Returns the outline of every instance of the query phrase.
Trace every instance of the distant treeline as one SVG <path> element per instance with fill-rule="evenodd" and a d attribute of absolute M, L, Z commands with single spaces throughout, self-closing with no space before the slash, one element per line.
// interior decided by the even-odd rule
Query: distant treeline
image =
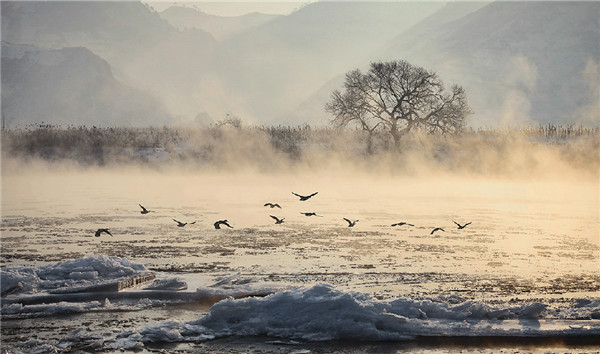
<path fill-rule="evenodd" d="M 50 161 L 72 161 L 78 164 L 101 166 L 138 163 L 155 166 L 183 163 L 189 166 L 231 168 L 242 166 L 269 169 L 305 164 L 318 167 L 321 162 L 352 161 L 363 166 L 389 163 L 401 167 L 418 160 L 427 164 L 442 164 L 450 170 L 466 169 L 475 172 L 520 168 L 525 169 L 538 163 L 539 156 L 534 153 L 541 150 L 577 168 L 591 170 L 599 168 L 600 129 L 569 125 L 564 126 L 542 125 L 535 127 L 496 129 L 466 129 L 457 134 L 441 135 L 418 132 L 405 139 L 400 151 L 395 150 L 393 141 L 383 132 L 371 136 L 360 130 L 304 126 L 246 126 L 228 123 L 190 128 L 162 127 L 130 128 L 71 126 L 66 127 L 42 124 L 3 129 L 1 144 L 3 157 L 15 158 L 24 160 L 35 159 Z M 371 149 L 366 148 L 371 138 Z M 521 163 L 515 167 L 512 162 Z"/>

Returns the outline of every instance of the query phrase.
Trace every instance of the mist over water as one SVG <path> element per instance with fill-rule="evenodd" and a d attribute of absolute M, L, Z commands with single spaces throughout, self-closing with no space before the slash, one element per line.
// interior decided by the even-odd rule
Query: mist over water
<path fill-rule="evenodd" d="M 3 137 L 2 182 L 2 221 L 15 227 L 22 223 L 55 222 L 64 217 L 77 224 L 68 228 L 68 233 L 80 238 L 94 228 L 113 225 L 127 241 L 140 233 L 162 240 L 172 232 L 173 219 L 199 222 L 191 229 L 200 236 L 213 229 L 212 223 L 220 219 L 229 219 L 237 230 L 272 229 L 269 213 L 287 218 L 281 229 L 292 231 L 297 228 L 314 234 L 345 226 L 343 218 L 360 219 L 357 229 L 374 233 L 391 231 L 389 224 L 400 221 L 418 224 L 422 234 L 435 227 L 455 228 L 453 221 L 483 223 L 491 209 L 494 214 L 493 228 L 507 232 L 524 228 L 540 228 L 541 234 L 563 231 L 565 236 L 573 232 L 594 245 L 592 252 L 598 249 L 598 165 L 598 133 L 590 129 L 560 136 L 561 129 L 555 134 L 518 130 L 467 131 L 457 137 L 415 134 L 405 139 L 401 152 L 387 150 L 385 138 L 376 141 L 374 154 L 366 154 L 364 136 L 360 131 L 300 128 L 281 128 L 271 131 L 250 127 L 217 126 L 201 130 L 171 129 L 42 129 L 32 136 L 25 131 L 6 131 Z M 94 250 L 99 244 L 78 243 L 78 255 Z M 319 195 L 306 202 L 300 202 L 291 192 L 307 195 L 317 191 Z M 148 215 L 140 216 L 138 203 L 157 211 Z M 281 203 L 285 208 L 272 210 L 261 206 L 268 202 Z M 323 218 L 305 218 L 300 212 L 315 212 Z M 66 148 L 59 143 L 67 137 L 76 143 Z M 4 231 L 3 235 L 19 236 L 18 228 Z M 31 258 L 27 256 L 10 255 L 17 263 Z M 514 224 L 514 218 L 523 218 L 524 224 Z M 511 238 L 510 242 L 519 245 L 524 240 Z M 101 147 L 94 157 L 91 146 Z M 157 148 L 147 144 L 156 139 Z M 139 256 L 128 251 L 128 256 Z"/>
<path fill-rule="evenodd" d="M 470 131 L 454 136 L 441 136 L 416 133 L 405 138 L 400 152 L 393 152 L 385 136 L 376 137 L 373 153 L 367 154 L 365 136 L 361 131 L 305 128 L 269 128 L 215 126 L 205 129 L 184 129 L 68 128 L 48 127 L 36 130 L 3 131 L 2 186 L 2 210 L 3 222 L 8 218 L 17 223 L 30 217 L 49 218 L 80 215 L 86 222 L 84 227 L 92 229 L 103 225 L 93 225 L 94 215 L 105 216 L 116 221 L 130 233 L 140 226 L 138 203 L 164 211 L 142 217 L 153 220 L 159 215 L 168 226 L 175 219 L 203 220 L 195 228 L 212 229 L 212 223 L 220 219 L 234 220 L 238 228 L 264 227 L 270 223 L 267 212 L 279 212 L 288 217 L 284 228 L 294 225 L 304 228 L 303 221 L 309 221 L 321 227 L 344 227 L 343 217 L 362 219 L 358 226 L 373 231 L 411 215 L 416 215 L 432 229 L 438 222 L 454 228 L 453 219 L 483 217 L 476 211 L 493 207 L 506 212 L 507 226 L 511 225 L 510 215 L 522 212 L 532 216 L 541 211 L 540 206 L 547 202 L 554 215 L 583 213 L 588 226 L 585 238 L 598 245 L 599 183 L 600 157 L 597 153 L 600 139 L 596 130 L 582 130 L 572 134 L 572 128 L 559 128 L 557 132 L 542 134 L 543 129 Z M 284 203 L 294 208 L 291 216 L 287 210 L 266 210 L 262 205 L 268 202 Z M 307 202 L 298 202 L 291 192 L 307 195 L 319 191 L 318 196 Z M 335 214 L 335 218 L 305 218 L 299 213 Z M 137 217 L 132 226 L 119 219 L 120 214 Z M 552 228 L 561 228 L 562 222 L 570 225 L 568 219 L 558 218 Z M 158 233 L 164 235 L 164 223 L 156 223 Z M 365 218 L 374 218 L 370 224 Z"/>
<path fill-rule="evenodd" d="M 2 203 L 4 248 L 3 261 L 26 263 L 36 258 L 36 254 L 50 255 L 53 260 L 99 252 L 136 259 L 148 259 L 164 268 L 170 263 L 225 262 L 231 271 L 256 266 L 266 272 L 274 266 L 284 272 L 297 272 L 299 264 L 314 271 L 323 268 L 338 271 L 347 270 L 346 256 L 380 271 L 388 267 L 382 256 L 409 257 L 412 252 L 396 254 L 388 249 L 387 242 L 415 242 L 439 249 L 441 255 L 454 255 L 448 261 L 465 271 L 482 275 L 494 270 L 494 257 L 486 259 L 492 266 L 475 267 L 462 261 L 462 257 L 478 257 L 469 247 L 489 244 L 506 256 L 503 266 L 534 276 L 542 269 L 555 275 L 597 271 L 600 246 L 598 236 L 598 182 L 587 179 L 532 178 L 518 179 L 450 176 L 433 172 L 430 176 L 409 177 L 355 173 L 340 169 L 318 173 L 200 172 L 106 169 L 91 168 L 83 171 L 64 171 L 33 169 L 3 175 Z M 543 249 L 557 250 L 565 242 L 579 245 L 571 260 L 537 258 L 540 267 L 521 267 L 540 255 Z M 429 259 L 422 259 L 411 265 L 397 263 L 390 268 L 400 271 L 434 271 L 438 266 Z M 185 248 L 165 259 L 150 246 L 154 242 L 179 244 Z M 365 255 L 333 246 L 353 239 L 365 243 Z M 235 229 L 217 235 L 212 224 L 219 219 L 228 219 Z M 90 236 L 98 227 L 109 227 L 116 238 L 99 240 Z M 208 247 L 214 242 L 222 246 L 222 256 L 194 246 Z M 300 202 L 291 192 L 307 195 L 317 191 L 318 195 L 306 202 Z M 396 230 L 389 225 L 404 220 L 417 226 Z M 186 222 L 198 222 L 178 231 L 172 218 Z M 348 229 L 342 218 L 360 219 L 355 229 Z M 139 215 L 138 202 L 155 212 L 146 216 Z M 284 225 L 274 225 L 268 214 L 286 218 Z M 460 223 L 473 222 L 467 229 L 455 231 L 454 219 Z M 428 234 L 435 227 L 445 227 L 446 233 L 433 237 Z M 278 202 L 283 209 L 263 208 L 266 202 Z M 310 250 L 318 253 L 299 262 L 297 258 Z M 331 251 L 319 247 L 325 239 L 331 241 Z M 322 218 L 302 216 L 300 212 L 317 212 Z M 236 251 L 247 247 L 262 255 Z M 58 248 L 41 246 L 51 240 Z M 501 267 L 500 277 L 507 275 L 505 268 Z M 299 242 L 305 246 L 286 248 Z M 306 240 L 294 239 L 304 233 Z M 253 242 L 266 242 L 263 247 Z"/>
<path fill-rule="evenodd" d="M 398 151 L 394 151 L 391 137 L 383 132 L 376 132 L 371 138 L 371 150 L 368 149 L 368 134 L 359 130 L 347 129 L 246 125 L 236 117 L 228 121 L 202 128 L 101 128 L 42 126 L 10 129 L 3 132 L 2 147 L 4 172 L 9 173 L 46 165 L 52 170 L 99 168 L 103 170 L 120 169 L 151 169 L 168 172 L 228 172 L 253 171 L 259 173 L 307 173 L 358 174 L 404 176 L 438 176 L 442 175 L 515 178 L 584 178 L 597 179 L 600 166 L 600 158 L 597 152 L 600 147 L 599 129 L 568 126 L 540 126 L 536 128 L 468 129 L 454 135 L 429 134 L 417 131 L 403 138 Z"/>

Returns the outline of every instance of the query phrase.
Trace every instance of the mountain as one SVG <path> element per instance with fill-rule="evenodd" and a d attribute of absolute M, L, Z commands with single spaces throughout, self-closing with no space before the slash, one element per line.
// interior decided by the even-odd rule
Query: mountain
<path fill-rule="evenodd" d="M 364 71 L 368 71 L 370 62 L 376 61 L 405 59 L 410 52 L 427 44 L 429 36 L 440 26 L 456 20 L 469 14 L 489 4 L 489 2 L 459 1 L 440 5 L 435 12 L 424 18 L 419 18 L 417 23 L 398 34 L 390 37 L 388 41 L 371 51 L 363 57 L 348 65 L 346 72 L 358 68 Z M 325 104 L 329 101 L 332 92 L 337 89 L 342 89 L 345 77 L 345 71 L 332 78 L 317 90 L 288 115 L 286 124 L 292 124 L 296 121 L 303 121 L 312 125 L 327 125 L 332 118 L 324 109 Z M 397 47 L 405 51 L 397 54 L 390 47 Z M 435 55 L 434 51 L 429 55 Z"/>
<path fill-rule="evenodd" d="M 28 98 L 4 91 L 4 87 L 28 87 L 22 93 L 31 95 L 36 101 L 50 100 L 41 94 L 58 95 L 47 88 L 54 82 L 60 82 L 59 72 L 75 83 L 73 87 L 85 86 L 95 78 L 103 82 L 102 87 L 114 86 L 116 91 L 131 90 L 134 97 L 154 97 L 165 110 L 179 122 L 194 122 L 195 117 L 219 119 L 230 113 L 250 123 L 265 124 L 295 124 L 327 122 L 329 118 L 323 107 L 333 90 L 342 86 L 344 73 L 356 68 L 366 69 L 371 61 L 403 59 L 438 73 L 445 83 L 463 85 L 474 112 L 470 124 L 474 126 L 496 126 L 501 124 L 586 122 L 582 112 L 593 112 L 597 106 L 598 86 L 600 2 L 512 1 L 484 2 L 367 2 L 319 1 L 311 3 L 286 16 L 266 17 L 256 14 L 226 19 L 176 7 L 169 12 L 158 13 L 138 1 L 1 1 L 1 40 L 11 43 L 33 45 L 38 52 L 60 53 L 74 61 L 73 73 L 61 65 L 55 73 L 42 73 L 45 67 L 34 59 L 34 50 L 20 59 L 36 68 L 32 74 L 25 72 L 21 63 L 2 55 L 3 107 L 11 105 L 25 111 Z M 74 47 L 87 48 L 87 54 L 73 54 Z M 109 101 L 109 93 L 99 89 L 104 101 Z M 63 104 L 67 116 L 75 115 Z M 100 72 L 100 62 L 109 69 Z M 127 104 L 114 105 L 126 110 Z M 59 86 L 67 93 L 70 88 Z"/>
<path fill-rule="evenodd" d="M 56 48 L 83 46 L 117 66 L 135 56 L 140 52 L 168 38 L 178 31 L 140 2 L 91 1 L 2 1 L 1 6 L 2 13 L 1 30 L 2 40 L 12 43 L 29 44 L 44 48 Z"/>
<path fill-rule="evenodd" d="M 203 80 L 213 80 L 211 73 L 215 62 L 223 62 L 219 55 L 215 39 L 207 32 L 197 29 L 181 31 L 172 26 L 155 12 L 140 2 L 132 1 L 26 1 L 6 2 L 2 1 L 2 40 L 16 44 L 30 44 L 41 48 L 56 49 L 67 47 L 84 47 L 108 62 L 111 66 L 115 77 L 131 86 L 144 91 L 160 99 L 172 115 L 186 115 L 191 119 L 204 111 L 202 101 L 213 102 L 199 93 L 211 84 L 203 84 Z"/>
<path fill-rule="evenodd" d="M 109 64 L 88 50 L 81 47 L 54 49 L 43 49 L 28 45 L 13 45 L 2 41 L 2 112 L 8 125 L 45 122 L 55 124 L 62 124 L 108 126 L 139 126 L 151 124 L 161 124 L 167 119 L 167 114 L 162 106 L 149 95 L 124 85 L 114 78 Z"/>
<path fill-rule="evenodd" d="M 208 14 L 190 7 L 182 6 L 171 6 L 160 13 L 161 18 L 165 19 L 173 26 L 179 29 L 193 28 L 200 29 L 209 33 L 216 39 L 220 41 L 262 25 L 284 15 L 279 15 L 254 13 L 238 16 L 227 17 Z"/>
<path fill-rule="evenodd" d="M 598 66 L 600 62 L 600 2 L 574 2 L 498 1 L 493 2 L 452 2 L 389 41 L 386 45 L 370 54 L 369 61 L 357 62 L 355 67 L 366 71 L 370 61 L 406 60 L 411 63 L 436 72 L 448 86 L 454 83 L 464 87 L 474 112 L 468 124 L 475 127 L 488 126 L 535 124 L 598 124 L 597 117 L 586 113 L 597 111 L 599 104 Z M 333 90 L 343 88 L 343 76 L 337 76 L 318 90 L 295 111 L 312 112 L 311 121 L 317 123 L 331 118 L 322 110 Z"/>
<path fill-rule="evenodd" d="M 445 82 L 458 84 L 464 87 L 474 111 L 471 124 L 496 126 L 500 124 L 519 125 L 525 123 L 584 123 L 589 119 L 580 115 L 581 110 L 595 102 L 599 82 L 588 74 L 597 70 L 600 60 L 600 2 L 578 2 L 496 1 L 468 14 L 451 21 L 440 21 L 430 18 L 394 39 L 379 57 L 386 60 L 402 58 L 414 64 L 436 71 Z"/>
<path fill-rule="evenodd" d="M 353 2 L 321 1 L 309 4 L 287 16 L 278 18 L 254 29 L 230 38 L 222 43 L 222 51 L 227 58 L 235 58 L 235 66 L 221 67 L 219 74 L 224 80 L 226 90 L 239 100 L 237 108 L 241 116 L 250 117 L 262 122 L 277 123 L 286 118 L 291 111 L 329 79 L 352 68 L 358 61 L 363 60 L 371 53 L 403 31 L 443 6 L 441 2 Z"/>

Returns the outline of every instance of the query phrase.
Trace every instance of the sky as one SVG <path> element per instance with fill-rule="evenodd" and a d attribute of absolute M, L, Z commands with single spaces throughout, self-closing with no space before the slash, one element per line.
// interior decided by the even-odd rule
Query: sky
<path fill-rule="evenodd" d="M 206 13 L 222 16 L 238 16 L 254 12 L 258 12 L 268 14 L 282 14 L 286 15 L 308 3 L 313 1 L 264 1 L 248 0 L 226 1 L 198 1 L 190 0 L 176 1 L 154 0 L 143 1 L 152 7 L 157 11 L 162 11 L 173 5 L 192 7 Z"/>

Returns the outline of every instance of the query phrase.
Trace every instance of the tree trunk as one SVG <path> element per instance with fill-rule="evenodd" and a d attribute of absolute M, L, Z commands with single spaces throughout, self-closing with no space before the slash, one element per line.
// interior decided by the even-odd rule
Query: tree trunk
<path fill-rule="evenodd" d="M 393 138 L 394 147 L 394 151 L 396 152 L 400 152 L 401 150 L 401 141 L 404 136 L 409 133 L 413 126 L 412 122 L 409 121 L 406 127 L 405 127 L 400 130 L 398 128 L 397 121 L 394 121 L 391 127 L 390 132 Z"/>
<path fill-rule="evenodd" d="M 368 133 L 367 140 L 367 154 L 369 155 L 373 155 L 373 133 L 369 131 Z"/>
<path fill-rule="evenodd" d="M 397 121 L 394 121 L 391 126 L 390 131 L 391 134 L 393 139 L 394 147 L 394 151 L 399 153 L 400 149 L 400 142 L 401 136 L 399 133 L 397 125 Z"/>

